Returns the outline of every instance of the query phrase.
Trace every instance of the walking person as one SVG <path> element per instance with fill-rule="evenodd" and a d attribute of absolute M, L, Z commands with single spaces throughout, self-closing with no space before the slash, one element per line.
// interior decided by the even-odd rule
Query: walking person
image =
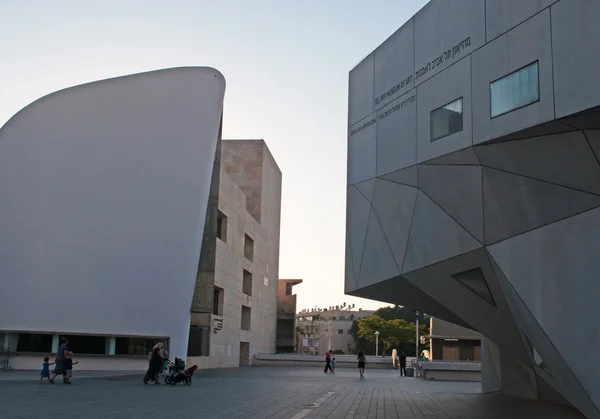
<path fill-rule="evenodd" d="M 332 358 L 331 364 L 332 372 L 333 373 L 335 374 L 336 362 L 335 358 Z"/>
<path fill-rule="evenodd" d="M 406 356 L 404 352 L 401 352 L 399 359 L 399 363 L 400 371 L 401 376 L 406 376 Z"/>
<path fill-rule="evenodd" d="M 57 351 L 54 364 L 56 365 L 52 374 L 49 378 L 50 383 L 54 384 L 54 380 L 57 375 L 63 375 L 63 383 L 67 384 L 66 372 L 64 368 L 64 361 L 68 356 L 69 349 L 68 348 L 68 339 L 64 337 L 60 339 L 60 345 Z"/>
<path fill-rule="evenodd" d="M 42 370 L 40 374 L 40 382 L 42 383 L 44 378 L 50 378 L 49 366 L 56 364 L 53 362 L 54 363 L 49 363 L 49 357 L 45 357 L 44 359 L 43 366 Z"/>
<path fill-rule="evenodd" d="M 326 354 L 325 359 L 326 363 L 324 371 L 326 373 L 329 371 L 333 372 L 331 364 L 332 356 L 332 350 L 329 350 Z"/>
<path fill-rule="evenodd" d="M 360 378 L 363 379 L 364 377 L 364 373 L 366 362 L 366 357 L 363 351 L 361 350 L 360 350 L 357 357 L 359 373 L 360 373 Z"/>
<path fill-rule="evenodd" d="M 149 380 L 154 381 L 155 385 L 161 384 L 159 382 L 158 376 L 161 371 L 163 367 L 163 354 L 165 354 L 164 347 L 164 343 L 158 343 L 153 347 L 149 357 L 149 366 L 143 381 L 144 384 L 148 384 Z"/>
<path fill-rule="evenodd" d="M 66 376 L 66 384 L 71 384 L 72 373 L 73 365 L 79 364 L 78 363 L 78 361 L 73 362 L 72 357 L 73 354 L 70 350 L 68 353 L 68 357 L 65 357 L 64 362 L 64 368 Z"/>

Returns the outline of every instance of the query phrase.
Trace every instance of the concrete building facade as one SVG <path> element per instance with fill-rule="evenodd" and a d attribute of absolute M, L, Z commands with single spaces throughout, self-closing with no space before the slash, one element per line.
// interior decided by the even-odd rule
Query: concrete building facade
<path fill-rule="evenodd" d="M 148 351 L 158 341 L 166 342 L 171 358 L 180 357 L 203 368 L 248 365 L 255 353 L 274 353 L 276 340 L 277 294 L 281 200 L 281 172 L 263 140 L 221 141 L 222 103 L 226 84 L 221 74 L 211 68 L 182 68 L 151 72 L 92 83 L 60 91 L 40 99 L 18 113 L 0 131 L 0 189 L 3 193 L 0 241 L 4 291 L 0 296 L 0 349 L 9 356 L 8 366 L 17 369 L 39 368 L 39 359 L 56 351 L 60 336 L 69 337 L 69 346 L 87 370 L 110 369 L 146 369 Z"/>
<path fill-rule="evenodd" d="M 482 333 L 483 391 L 502 391 L 513 395 L 573 405 L 590 418 L 600 418 L 600 367 L 587 358 L 575 355 L 580 349 L 598 347 L 600 334 L 592 318 L 600 295 L 600 283 L 596 280 L 600 249 L 600 83 L 598 46 L 600 42 L 600 2 L 593 0 L 432 0 L 349 73 L 346 293 L 353 295 L 404 305 Z"/>
<path fill-rule="evenodd" d="M 424 337 L 429 339 L 430 344 L 429 349 L 430 360 L 473 361 L 481 361 L 481 342 L 482 338 L 481 334 L 477 332 L 458 325 L 453 324 L 437 318 L 430 318 L 430 335 Z"/>
<path fill-rule="evenodd" d="M 354 341 L 350 331 L 354 320 L 371 316 L 376 311 L 359 309 L 357 310 L 345 309 L 333 306 L 327 309 L 322 309 L 304 310 L 297 314 L 297 325 L 304 329 L 303 342 L 301 351 L 305 353 L 314 353 L 323 354 L 330 350 L 337 351 L 341 351 L 346 354 L 354 352 Z"/>
<path fill-rule="evenodd" d="M 293 286 L 303 283 L 301 279 L 279 279 L 278 283 L 277 298 L 277 330 L 276 353 L 294 353 L 300 344 L 296 333 L 296 312 L 297 296 L 293 292 Z"/>

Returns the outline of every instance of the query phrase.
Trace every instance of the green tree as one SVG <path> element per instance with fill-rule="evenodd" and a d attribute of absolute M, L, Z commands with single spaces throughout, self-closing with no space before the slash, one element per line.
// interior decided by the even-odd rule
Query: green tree
<path fill-rule="evenodd" d="M 374 342 L 363 338 L 359 336 L 359 322 L 357 319 L 353 319 L 352 325 L 350 329 L 350 333 L 354 341 L 353 349 L 354 353 L 358 353 L 361 349 L 365 354 L 371 354 L 375 352 L 375 346 Z"/>
<path fill-rule="evenodd" d="M 358 333 L 359 337 L 372 342 L 376 342 L 375 332 L 379 332 L 379 340 L 382 346 L 382 354 L 386 354 L 388 349 L 399 349 L 404 347 L 407 342 L 414 341 L 415 337 L 415 325 L 408 322 L 402 319 L 396 319 L 386 320 L 376 314 L 369 317 L 358 320 Z"/>

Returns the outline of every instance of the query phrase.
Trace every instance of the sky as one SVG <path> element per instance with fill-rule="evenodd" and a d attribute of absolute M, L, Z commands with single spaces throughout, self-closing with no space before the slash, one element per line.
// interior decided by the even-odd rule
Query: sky
<path fill-rule="evenodd" d="M 420 9 L 428 0 L 168 0 L 107 0 L 99 1 L 61 0 L 0 0 L 0 126 L 26 105 L 42 96 L 63 88 L 106 78 L 176 66 L 208 66 L 218 69 L 226 79 L 223 139 L 264 139 L 283 173 L 281 235 L 279 278 L 303 278 L 303 283 L 293 288 L 298 296 L 298 309 L 355 303 L 357 308 L 377 308 L 385 304 L 344 295 L 348 72 Z"/>

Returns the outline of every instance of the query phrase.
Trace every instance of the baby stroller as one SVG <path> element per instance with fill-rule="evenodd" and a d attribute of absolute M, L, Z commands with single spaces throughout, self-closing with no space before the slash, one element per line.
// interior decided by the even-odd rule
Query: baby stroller
<path fill-rule="evenodd" d="M 166 361 L 168 366 L 168 371 L 164 379 L 166 384 L 174 385 L 178 383 L 182 382 L 186 385 L 190 385 L 192 382 L 192 376 L 194 372 L 197 368 L 197 365 L 193 365 L 192 367 L 185 369 L 185 362 L 179 358 L 175 358 L 175 362 L 172 362 L 169 360 Z"/>

